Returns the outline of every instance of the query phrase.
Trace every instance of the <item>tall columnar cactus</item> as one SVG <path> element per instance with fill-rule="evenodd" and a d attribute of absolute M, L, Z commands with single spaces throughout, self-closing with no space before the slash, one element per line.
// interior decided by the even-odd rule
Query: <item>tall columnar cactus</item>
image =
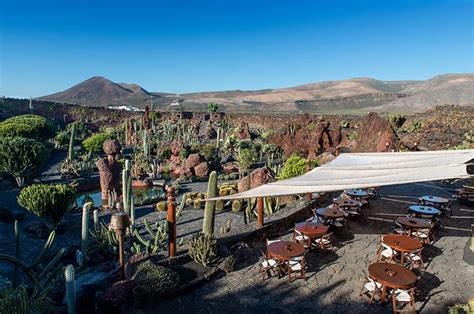
<path fill-rule="evenodd" d="M 123 201 L 123 209 L 128 215 L 132 214 L 130 212 L 131 198 L 133 197 L 132 193 L 131 176 L 130 171 L 131 167 L 131 163 L 130 160 L 126 160 L 125 163 L 125 168 L 122 172 L 122 183 L 123 195 L 122 193 Z"/>
<path fill-rule="evenodd" d="M 81 251 L 82 250 L 76 250 L 76 261 L 78 265 L 82 267 L 83 266 L 85 265 L 84 260 L 84 256 Z"/>
<path fill-rule="evenodd" d="M 81 250 L 84 260 L 84 264 L 86 264 L 87 258 L 88 245 L 89 223 L 89 214 L 93 203 L 89 202 L 89 203 L 84 204 L 83 208 L 82 223 L 81 244 Z"/>
<path fill-rule="evenodd" d="M 142 141 L 144 154 L 146 159 L 148 160 L 150 155 L 150 152 L 148 140 L 148 133 L 146 129 L 143 131 Z"/>
<path fill-rule="evenodd" d="M 73 160 L 74 156 L 74 144 L 76 127 L 76 123 L 73 123 L 71 129 L 70 139 L 69 143 L 68 154 L 68 158 L 69 160 Z"/>
<path fill-rule="evenodd" d="M 75 274 L 73 265 L 70 264 L 66 266 L 64 274 L 65 278 L 66 295 L 66 299 L 68 311 L 69 314 L 75 314 L 76 312 L 76 299 Z"/>
<path fill-rule="evenodd" d="M 212 235 L 214 232 L 214 223 L 215 209 L 216 201 L 206 201 L 204 213 L 203 226 L 203 233 L 205 234 Z M 209 177 L 208 187 L 207 194 L 207 198 L 213 198 L 217 196 L 217 171 L 212 171 Z"/>
<path fill-rule="evenodd" d="M 221 133 L 220 131 L 220 127 L 218 127 L 217 130 L 216 146 L 217 149 L 219 149 L 220 133 Z"/>
<path fill-rule="evenodd" d="M 131 226 L 133 227 L 135 223 L 135 209 L 134 200 L 132 196 L 130 199 L 130 212 Z"/>
<path fill-rule="evenodd" d="M 94 228 L 95 229 L 99 227 L 99 217 L 98 213 L 99 213 L 97 209 L 96 208 L 93 212 L 93 216 Z"/>
<path fill-rule="evenodd" d="M 20 260 L 20 238 L 19 229 L 18 220 L 15 220 L 14 224 L 15 240 L 15 258 L 19 260 Z M 13 270 L 13 287 L 16 287 L 17 285 L 17 276 L 18 268 L 15 264 L 15 266 Z"/>

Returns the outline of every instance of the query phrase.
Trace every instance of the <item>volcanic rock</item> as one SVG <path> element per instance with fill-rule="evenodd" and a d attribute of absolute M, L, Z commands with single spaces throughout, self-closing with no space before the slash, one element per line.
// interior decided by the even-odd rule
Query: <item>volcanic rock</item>
<path fill-rule="evenodd" d="M 275 175 L 271 169 L 265 166 L 265 167 L 254 169 L 250 174 L 250 189 L 260 186 L 264 184 L 272 182 L 274 179 Z M 238 191 L 241 192 L 248 190 L 248 176 L 245 176 L 239 181 L 238 186 Z"/>

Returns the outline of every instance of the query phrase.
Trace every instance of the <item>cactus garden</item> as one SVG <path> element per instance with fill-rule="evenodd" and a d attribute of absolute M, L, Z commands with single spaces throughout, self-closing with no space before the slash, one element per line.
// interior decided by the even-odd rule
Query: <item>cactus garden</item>
<path fill-rule="evenodd" d="M 359 118 L 355 116 L 291 116 L 283 120 L 279 116 L 258 117 L 221 113 L 217 104 L 210 105 L 208 112 L 163 112 L 147 107 L 144 111 L 123 113 L 118 118 L 116 111 L 90 108 L 88 117 L 69 106 L 57 105 L 63 111 L 63 116 L 42 110 L 44 103 L 34 103 L 35 110 L 0 121 L 0 186 L 2 193 L 0 200 L 0 268 L 1 290 L 0 312 L 59 312 L 78 313 L 89 311 L 127 313 L 146 304 L 172 299 L 234 269 L 241 247 L 236 247 L 244 238 L 248 240 L 260 238 L 259 228 L 263 225 L 285 225 L 285 220 L 306 211 L 308 202 L 307 195 L 262 198 L 263 217 L 259 217 L 259 205 L 256 199 L 208 200 L 213 198 L 230 196 L 270 182 L 292 178 L 333 160 L 341 149 L 353 149 L 365 145 L 360 138 L 367 128 L 379 128 L 391 138 L 394 150 L 413 150 L 411 142 L 403 141 L 404 136 L 429 136 L 422 130 L 436 122 L 397 116 Z M 472 145 L 471 119 L 457 135 L 452 135 L 453 148 Z M 119 212 L 127 218 L 118 224 L 114 217 Z M 281 229 L 264 229 L 277 235 Z M 453 108 L 445 109 L 454 118 Z M 100 118 L 105 114 L 111 118 L 106 121 Z M 379 149 L 376 142 L 371 149 Z"/>

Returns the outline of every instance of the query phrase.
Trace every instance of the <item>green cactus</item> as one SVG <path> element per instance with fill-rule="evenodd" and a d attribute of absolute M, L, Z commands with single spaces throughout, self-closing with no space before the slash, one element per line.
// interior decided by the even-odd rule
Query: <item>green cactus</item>
<path fill-rule="evenodd" d="M 94 225 L 94 229 L 98 227 L 99 225 L 99 216 L 98 214 L 99 212 L 96 208 L 93 212 L 93 219 Z"/>
<path fill-rule="evenodd" d="M 205 234 L 212 235 L 214 232 L 214 227 L 215 209 L 216 201 L 206 201 L 204 213 L 203 226 L 202 232 Z M 212 171 L 209 177 L 209 180 L 207 194 L 208 198 L 216 197 L 217 191 L 217 171 Z"/>
<path fill-rule="evenodd" d="M 159 211 L 166 211 L 167 207 L 167 205 L 166 201 L 161 201 L 156 204 L 156 209 Z"/>
<path fill-rule="evenodd" d="M 84 256 L 81 251 L 82 250 L 76 250 L 76 260 L 77 264 L 81 267 L 85 265 L 84 260 Z"/>
<path fill-rule="evenodd" d="M 150 153 L 149 145 L 148 140 L 148 133 L 146 129 L 144 129 L 142 135 L 143 133 L 142 138 L 143 150 L 146 161 L 147 160 L 149 159 Z"/>
<path fill-rule="evenodd" d="M 92 203 L 85 203 L 83 207 L 82 223 L 81 242 L 81 250 L 84 260 L 84 265 L 88 264 L 87 263 L 88 244 L 89 224 L 89 214 L 92 207 Z"/>
<path fill-rule="evenodd" d="M 219 200 L 217 201 L 216 201 L 215 205 L 215 209 L 219 211 L 223 210 L 225 206 L 225 204 L 223 200 Z"/>
<path fill-rule="evenodd" d="M 148 260 L 138 265 L 135 273 L 132 278 L 134 282 L 136 287 L 140 287 L 144 291 L 159 294 L 166 292 L 174 288 L 178 285 L 179 281 L 179 277 L 177 273 L 170 269 L 156 264 Z"/>
<path fill-rule="evenodd" d="M 193 208 L 196 209 L 200 209 L 202 206 L 202 199 L 198 198 L 199 199 L 195 199 L 193 202 Z"/>
<path fill-rule="evenodd" d="M 230 194 L 230 189 L 228 188 L 224 188 L 221 187 L 220 191 L 219 189 L 219 196 L 226 196 Z"/>
<path fill-rule="evenodd" d="M 188 241 L 188 250 L 189 254 L 193 260 L 202 265 L 207 266 L 214 261 L 217 257 L 217 242 L 213 234 L 196 234 Z"/>
<path fill-rule="evenodd" d="M 242 208 L 242 204 L 240 200 L 234 200 L 232 203 L 232 211 L 236 213 L 241 212 Z"/>
<path fill-rule="evenodd" d="M 14 224 L 15 240 L 15 258 L 19 260 L 20 258 L 20 236 L 19 229 L 18 220 L 15 220 Z M 16 265 L 13 270 L 13 287 L 17 287 L 17 282 L 18 277 L 17 276 L 18 268 Z"/>
<path fill-rule="evenodd" d="M 76 301 L 75 280 L 75 273 L 73 265 L 70 264 L 66 266 L 64 273 L 65 280 L 66 294 L 66 299 L 68 311 L 69 314 L 75 314 L 76 312 Z"/>
<path fill-rule="evenodd" d="M 122 186 L 123 194 L 122 192 L 123 204 L 123 209 L 130 217 L 131 213 L 130 209 L 133 196 L 132 192 L 131 177 L 130 171 L 131 169 L 131 164 L 130 160 L 126 160 L 125 163 L 125 167 L 123 171 L 122 172 Z"/>
<path fill-rule="evenodd" d="M 76 127 L 76 123 L 73 123 L 72 126 L 71 131 L 69 144 L 68 151 L 68 160 L 72 161 L 74 157 L 74 144 Z"/>

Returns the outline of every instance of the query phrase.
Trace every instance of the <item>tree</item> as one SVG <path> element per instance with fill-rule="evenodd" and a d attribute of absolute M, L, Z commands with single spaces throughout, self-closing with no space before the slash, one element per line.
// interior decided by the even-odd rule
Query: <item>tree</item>
<path fill-rule="evenodd" d="M 255 150 L 251 148 L 243 148 L 245 149 L 240 149 L 237 158 L 237 163 L 239 167 L 239 169 L 241 173 L 242 174 L 248 171 L 255 162 L 257 158 L 257 156 Z"/>
<path fill-rule="evenodd" d="M 52 185 L 44 184 L 34 184 L 23 189 L 20 193 L 17 199 L 19 205 L 25 208 L 40 218 L 44 219 L 45 223 L 50 229 L 55 230 L 57 226 L 62 220 L 66 213 L 75 203 L 77 194 L 75 189 L 69 185 L 63 184 Z"/>
<path fill-rule="evenodd" d="M 48 150 L 46 148 L 42 143 L 36 140 L 22 137 L 7 137 L 3 138 L 0 138 L 0 172 L 6 173 L 13 176 L 20 187 L 24 185 L 28 178 L 33 174 L 42 166 L 49 156 Z"/>
<path fill-rule="evenodd" d="M 218 104 L 214 103 L 209 103 L 207 109 L 208 107 L 208 111 L 211 113 L 216 113 L 218 110 L 219 109 Z"/>

